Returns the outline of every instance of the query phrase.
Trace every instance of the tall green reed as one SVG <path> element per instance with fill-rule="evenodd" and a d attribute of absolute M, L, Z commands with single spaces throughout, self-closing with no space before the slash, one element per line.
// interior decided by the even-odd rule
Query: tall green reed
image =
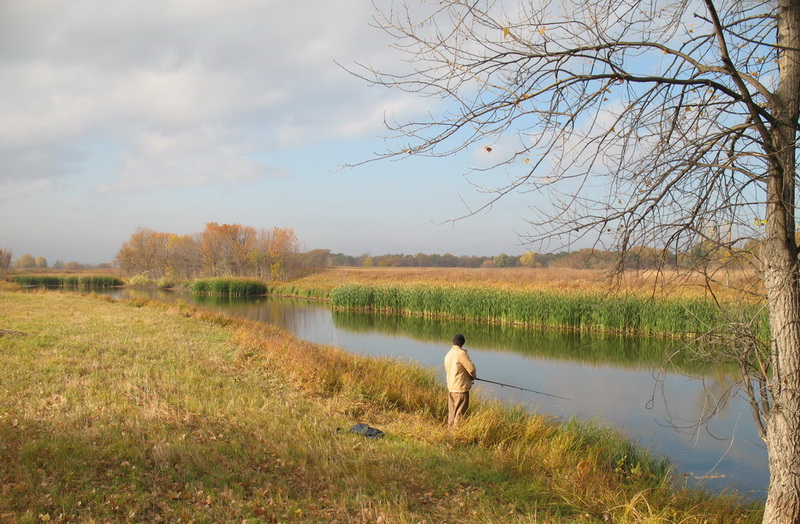
<path fill-rule="evenodd" d="M 104 275 L 15 275 L 10 280 L 22 286 L 39 287 L 74 287 L 89 288 L 93 289 L 115 287 L 125 285 L 124 281 L 116 277 Z"/>
<path fill-rule="evenodd" d="M 560 293 L 541 291 L 515 291 L 484 287 L 366 284 L 346 284 L 334 289 L 330 296 L 333 308 L 342 309 L 382 311 L 402 314 L 421 315 L 426 317 L 482 320 L 504 324 L 563 328 L 585 332 L 610 332 L 649 335 L 689 335 L 706 332 L 709 328 L 723 324 L 729 318 L 747 315 L 759 319 L 760 335 L 767 334 L 767 318 L 760 305 L 739 303 L 721 307 L 709 300 L 698 298 L 667 299 L 633 295 L 614 296 L 597 293 Z"/>
<path fill-rule="evenodd" d="M 244 296 L 263 295 L 267 293 L 268 289 L 266 285 L 263 281 L 255 279 L 228 277 L 218 277 L 220 278 L 200 279 L 194 281 L 191 288 L 194 294 L 228 295 L 231 296 Z"/>

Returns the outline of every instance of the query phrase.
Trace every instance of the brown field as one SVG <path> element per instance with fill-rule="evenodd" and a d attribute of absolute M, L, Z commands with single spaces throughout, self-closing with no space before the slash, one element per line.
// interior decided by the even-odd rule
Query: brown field
<path fill-rule="evenodd" d="M 760 296 L 761 282 L 754 271 L 730 271 L 707 274 L 696 272 L 662 271 L 631 271 L 620 274 L 614 274 L 601 270 L 585 270 L 561 268 L 337 268 L 328 269 L 300 280 L 296 284 L 328 289 L 347 283 L 376 283 L 449 285 L 488 286 L 529 291 L 547 291 L 605 293 L 611 292 L 640 293 L 657 296 L 684 297 L 709 296 L 713 293 L 719 297 L 730 299 L 743 296 Z"/>

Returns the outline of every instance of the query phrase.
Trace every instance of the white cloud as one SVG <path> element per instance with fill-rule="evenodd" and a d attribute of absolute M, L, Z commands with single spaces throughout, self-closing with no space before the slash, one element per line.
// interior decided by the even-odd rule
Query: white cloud
<path fill-rule="evenodd" d="M 29 197 L 31 195 L 48 188 L 50 184 L 47 180 L 40 178 L 19 181 L 10 179 L 0 178 L 0 201 L 5 200 L 15 200 Z"/>
<path fill-rule="evenodd" d="M 91 91 L 83 88 L 86 75 L 74 70 L 66 70 L 55 64 L 47 64 L 40 61 L 4 66 L 0 72 L 0 87 L 5 95 L 0 98 L 0 146 L 23 148 L 50 145 L 80 133 L 95 119 L 92 108 L 94 101 Z"/>
<path fill-rule="evenodd" d="M 0 149 L 7 157 L 0 165 L 0 180 L 7 184 L 79 174 L 87 170 L 61 164 L 67 157 L 73 162 L 92 157 L 112 143 L 119 156 L 101 190 L 190 186 L 199 184 L 240 183 L 272 174 L 269 168 L 253 160 L 253 156 L 288 147 L 306 146 L 334 139 L 377 135 L 381 130 L 385 107 L 402 104 L 422 111 L 422 103 L 385 90 L 369 89 L 334 62 L 350 64 L 363 58 L 373 59 L 387 53 L 383 34 L 369 25 L 373 5 L 367 0 L 328 1 L 167 0 L 146 6 L 134 1 L 30 2 L 26 0 L 6 0 L 0 10 L 0 88 L 6 94 L 0 102 Z M 15 166 L 32 165 L 21 172 Z"/>
<path fill-rule="evenodd" d="M 174 134 L 159 132 L 142 132 L 137 134 L 134 146 L 122 155 L 117 180 L 99 187 L 98 193 L 146 191 L 178 187 L 195 187 L 219 184 L 239 185 L 265 177 L 282 175 L 279 171 L 253 159 L 244 139 L 238 138 L 227 139 L 224 130 L 204 127 L 195 130 Z"/>

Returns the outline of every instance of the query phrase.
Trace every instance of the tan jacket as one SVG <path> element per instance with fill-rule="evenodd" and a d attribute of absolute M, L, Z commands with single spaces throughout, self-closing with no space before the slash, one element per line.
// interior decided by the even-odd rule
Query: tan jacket
<path fill-rule="evenodd" d="M 458 346 L 454 345 L 446 355 L 444 360 L 447 383 L 448 392 L 464 393 L 469 391 L 476 376 L 476 368 L 465 350 Z"/>

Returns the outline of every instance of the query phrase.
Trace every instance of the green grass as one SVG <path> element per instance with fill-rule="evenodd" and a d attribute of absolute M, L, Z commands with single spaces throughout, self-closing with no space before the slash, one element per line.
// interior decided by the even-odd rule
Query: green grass
<path fill-rule="evenodd" d="M 198 294 L 222 295 L 235 296 L 244 296 L 263 295 L 267 293 L 267 286 L 263 281 L 255 279 L 228 277 L 218 277 L 220 278 L 200 279 L 194 281 L 191 288 L 193 293 Z"/>
<path fill-rule="evenodd" d="M 585 422 L 556 420 L 476 398 L 466 422 L 452 433 L 445 428 L 444 390 L 431 371 L 386 359 L 371 359 L 298 340 L 284 330 L 179 304 L 162 304 L 139 299 L 121 302 L 71 294 L 0 292 L 0 520 L 19 522 L 65 521 L 328 522 L 759 522 L 760 508 L 728 498 L 672 488 L 664 461 L 644 455 L 613 430 Z M 355 422 L 366 422 L 385 431 L 386 438 L 372 441 L 345 431 Z"/>
<path fill-rule="evenodd" d="M 41 287 L 77 287 L 91 289 L 95 289 L 121 286 L 126 283 L 119 278 L 105 275 L 45 275 L 24 274 L 11 277 L 11 281 L 22 286 Z"/>
<path fill-rule="evenodd" d="M 737 303 L 721 308 L 711 301 L 703 298 L 654 298 L 638 295 L 615 295 L 595 293 L 561 293 L 550 291 L 517 291 L 485 287 L 377 284 L 343 284 L 330 292 L 332 306 L 339 309 L 366 310 L 415 315 L 431 318 L 450 318 L 539 327 L 553 327 L 585 332 L 605 332 L 627 334 L 689 336 L 702 333 L 731 319 L 758 318 L 763 336 L 768 332 L 766 312 L 757 304 Z"/>

